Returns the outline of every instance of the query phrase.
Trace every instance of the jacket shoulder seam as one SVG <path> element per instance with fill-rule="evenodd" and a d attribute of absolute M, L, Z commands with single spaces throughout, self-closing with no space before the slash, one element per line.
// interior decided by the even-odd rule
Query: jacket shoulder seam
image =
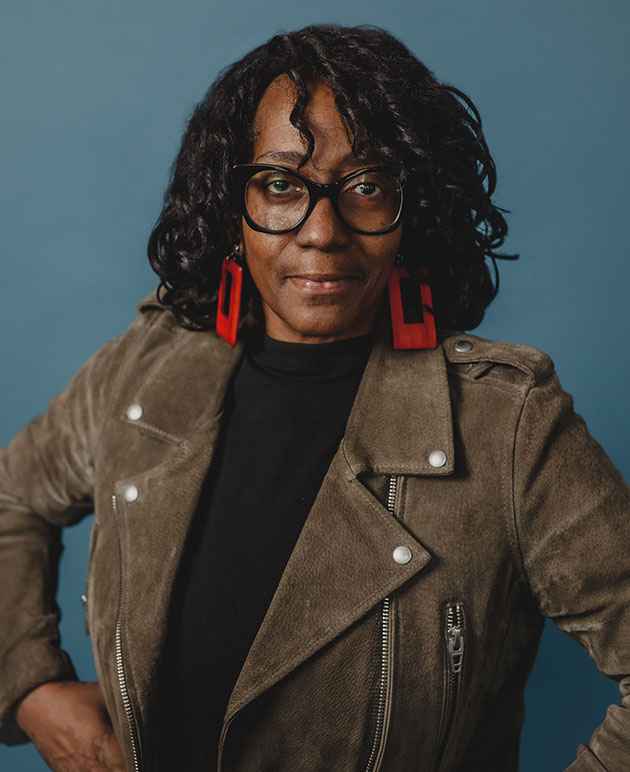
<path fill-rule="evenodd" d="M 512 384 L 495 377 L 477 378 L 467 373 L 459 372 L 454 368 L 449 368 L 449 372 L 455 376 L 470 383 L 481 386 L 486 386 L 502 392 L 511 397 L 517 397 L 523 394 L 523 388 Z"/>
<path fill-rule="evenodd" d="M 463 333 L 444 338 L 442 344 L 447 361 L 452 364 L 468 364 L 473 366 L 466 374 L 472 378 L 480 378 L 490 367 L 473 368 L 475 364 L 483 365 L 483 363 L 496 364 L 509 366 L 521 371 L 527 378 L 531 386 L 546 379 L 555 369 L 553 360 L 545 351 L 529 345 L 489 339 L 469 334 Z"/>

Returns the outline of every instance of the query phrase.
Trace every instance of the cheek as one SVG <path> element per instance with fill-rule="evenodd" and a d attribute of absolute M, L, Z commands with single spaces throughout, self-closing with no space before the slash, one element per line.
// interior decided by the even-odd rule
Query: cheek
<path fill-rule="evenodd" d="M 369 263 L 368 269 L 369 277 L 369 284 L 373 286 L 375 285 L 381 287 L 386 283 L 394 263 L 397 252 L 396 246 L 389 250 L 385 254 L 373 255 Z"/>
<path fill-rule="evenodd" d="M 246 259 L 248 269 L 255 285 L 262 294 L 266 294 L 270 279 L 267 268 L 260 259 L 253 257 L 249 254 Z"/>
<path fill-rule="evenodd" d="M 394 263 L 395 258 L 398 253 L 402 237 L 402 229 L 398 228 L 396 231 L 381 237 L 377 244 L 368 237 L 364 237 L 363 245 L 363 251 L 367 258 L 370 272 L 381 277 L 383 273 L 389 273 Z"/>
<path fill-rule="evenodd" d="M 267 295 L 271 292 L 277 291 L 277 275 L 274 269 L 278 263 L 277 255 L 282 248 L 282 245 L 270 245 L 264 234 L 252 233 L 250 229 L 249 234 L 244 234 L 245 261 L 254 283 L 262 295 Z"/>

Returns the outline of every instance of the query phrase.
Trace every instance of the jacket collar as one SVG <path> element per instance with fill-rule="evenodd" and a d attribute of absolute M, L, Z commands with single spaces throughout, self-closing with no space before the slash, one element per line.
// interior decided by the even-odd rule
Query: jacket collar
<path fill-rule="evenodd" d="M 436 475 L 450 475 L 454 469 L 453 428 L 446 362 L 441 344 L 434 350 L 395 350 L 392 345 L 390 321 L 384 309 L 377 318 L 375 324 L 375 340 L 347 425 L 343 445 L 344 454 L 354 477 L 366 472 L 382 474 Z M 441 466 L 432 466 L 429 460 L 433 452 L 442 450 L 447 461 Z"/>

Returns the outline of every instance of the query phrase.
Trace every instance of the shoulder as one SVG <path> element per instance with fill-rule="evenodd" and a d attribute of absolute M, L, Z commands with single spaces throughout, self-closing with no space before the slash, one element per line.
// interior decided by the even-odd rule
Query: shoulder
<path fill-rule="evenodd" d="M 152 319 L 157 312 L 171 316 L 172 314 L 167 306 L 163 305 L 158 299 L 157 294 L 157 289 L 154 289 L 141 297 L 136 305 L 136 310 L 145 320 Z"/>
<path fill-rule="evenodd" d="M 169 306 L 163 304 L 158 300 L 157 293 L 157 289 L 153 289 L 138 300 L 135 307 L 136 315 L 131 325 L 141 329 L 155 328 L 172 332 L 183 331 L 183 328 L 178 325 L 176 318 Z"/>
<path fill-rule="evenodd" d="M 136 305 L 136 310 L 139 313 L 150 313 L 151 308 L 161 311 L 166 311 L 166 307 L 161 304 L 157 297 L 157 289 L 155 289 L 142 296 Z"/>
<path fill-rule="evenodd" d="M 178 327 L 175 317 L 168 307 L 161 304 L 156 297 L 156 290 L 142 296 L 135 304 L 135 312 L 123 330 L 109 342 L 116 344 L 116 348 L 122 351 L 144 345 L 147 335 L 153 336 L 159 330 L 166 332 L 174 332 Z"/>
<path fill-rule="evenodd" d="M 175 317 L 169 309 L 158 302 L 155 290 L 144 295 L 135 305 L 135 313 L 125 328 L 97 351 L 92 358 L 101 360 L 108 374 L 108 379 L 118 384 L 125 377 L 136 377 L 145 370 L 149 363 L 164 355 L 164 349 L 173 346 L 174 333 L 183 329 L 178 327 Z"/>
<path fill-rule="evenodd" d="M 73 378 L 91 374 L 89 380 L 109 386 L 112 379 L 116 379 L 119 372 L 128 365 L 129 360 L 136 360 L 139 351 L 151 345 L 156 336 L 157 329 L 162 327 L 162 333 L 167 332 L 176 326 L 174 316 L 157 300 L 155 291 L 144 295 L 140 301 L 135 303 L 135 313 L 119 333 L 104 341 L 81 366 Z M 168 337 L 162 334 L 163 338 Z"/>
<path fill-rule="evenodd" d="M 440 340 L 450 374 L 471 380 L 515 387 L 519 390 L 543 383 L 555 373 L 555 364 L 547 352 L 530 345 L 486 338 L 469 333 L 448 331 Z"/>

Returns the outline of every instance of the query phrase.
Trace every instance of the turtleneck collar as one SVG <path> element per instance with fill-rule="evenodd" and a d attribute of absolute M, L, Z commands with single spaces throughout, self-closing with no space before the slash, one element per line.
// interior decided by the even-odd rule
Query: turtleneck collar
<path fill-rule="evenodd" d="M 325 343 L 311 343 L 289 342 L 275 339 L 263 332 L 249 337 L 246 343 L 246 355 L 250 363 L 271 375 L 282 377 L 302 377 L 327 380 L 358 373 L 362 371 L 368 359 L 373 340 L 372 333 Z"/>

